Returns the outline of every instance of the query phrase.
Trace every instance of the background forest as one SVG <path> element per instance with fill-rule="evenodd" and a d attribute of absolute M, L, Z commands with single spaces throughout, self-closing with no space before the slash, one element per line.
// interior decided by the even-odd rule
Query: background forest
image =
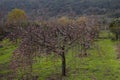
<path fill-rule="evenodd" d="M 120 4 L 119 6 L 120 0 L 0 0 L 0 10 L 4 11 L 5 13 L 9 11 L 10 11 L 15 8 L 19 8 L 25 10 L 29 15 L 33 15 L 36 17 L 40 16 L 44 14 L 44 17 L 46 14 L 46 16 L 50 15 L 48 16 L 54 16 L 67 15 L 71 16 L 72 14 L 72 16 L 81 15 L 104 15 L 110 17 L 120 17 Z M 35 13 L 37 15 L 34 15 Z"/>

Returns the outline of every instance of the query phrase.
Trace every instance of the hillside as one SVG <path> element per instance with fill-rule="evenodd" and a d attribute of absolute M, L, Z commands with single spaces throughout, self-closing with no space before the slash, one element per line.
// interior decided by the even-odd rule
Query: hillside
<path fill-rule="evenodd" d="M 20 8 L 25 10 L 29 15 L 33 15 L 36 14 L 36 16 L 45 15 L 53 16 L 60 15 L 88 15 L 94 14 L 97 15 L 106 15 L 110 17 L 120 17 L 120 4 L 119 6 L 120 0 L 0 0 L 0 10 L 7 12 L 14 8 Z"/>
<path fill-rule="evenodd" d="M 120 22 L 120 0 L 0 0 L 0 80 L 120 80 Z"/>

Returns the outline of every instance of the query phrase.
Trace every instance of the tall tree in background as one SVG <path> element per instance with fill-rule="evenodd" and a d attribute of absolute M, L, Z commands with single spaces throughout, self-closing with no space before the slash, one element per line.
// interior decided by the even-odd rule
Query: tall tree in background
<path fill-rule="evenodd" d="M 20 9 L 14 9 L 8 14 L 7 19 L 7 23 L 10 24 L 20 24 L 27 21 L 27 16 L 25 12 L 26 11 L 24 11 Z"/>
<path fill-rule="evenodd" d="M 24 11 L 20 9 L 14 9 L 8 14 L 6 22 L 6 27 L 7 29 L 5 30 L 13 35 L 15 35 L 14 32 L 15 34 L 17 30 L 17 32 L 19 34 L 17 34 L 16 33 L 16 38 L 19 37 L 17 35 L 19 35 L 20 32 L 21 35 L 21 31 L 22 29 L 20 28 L 23 28 L 28 25 L 28 21 L 27 16 L 25 12 L 26 11 Z M 14 38 L 15 38 L 15 37 L 14 36 Z"/>

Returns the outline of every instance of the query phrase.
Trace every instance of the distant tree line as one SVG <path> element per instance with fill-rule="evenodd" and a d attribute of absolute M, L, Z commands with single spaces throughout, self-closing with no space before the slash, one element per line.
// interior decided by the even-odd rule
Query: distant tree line
<path fill-rule="evenodd" d="M 30 15 L 36 16 L 37 17 L 43 15 L 45 16 L 45 14 L 51 16 L 69 15 L 74 15 L 72 16 L 79 15 L 106 15 L 110 17 L 116 17 L 116 18 L 120 17 L 120 4 L 119 6 L 120 0 L 0 0 L 0 10 L 5 10 L 7 14 L 8 11 L 10 11 L 14 8 L 19 8 L 24 10 Z"/>

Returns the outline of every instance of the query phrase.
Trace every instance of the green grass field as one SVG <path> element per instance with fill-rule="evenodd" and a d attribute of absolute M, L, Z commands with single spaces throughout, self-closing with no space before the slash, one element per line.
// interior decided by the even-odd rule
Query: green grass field
<path fill-rule="evenodd" d="M 116 42 L 113 42 L 109 39 L 99 39 L 99 40 L 94 43 L 94 44 L 88 52 L 89 55 L 86 57 L 80 57 L 77 55 L 81 53 L 75 49 L 77 48 L 74 48 L 68 51 L 67 55 L 66 53 L 67 65 L 67 76 L 62 78 L 61 77 L 61 57 L 52 54 L 50 55 L 44 56 L 40 58 L 38 58 L 36 63 L 34 63 L 33 68 L 33 75 L 37 75 L 39 76 L 39 80 L 120 80 L 120 75 L 119 77 L 120 71 L 120 62 L 117 58 L 116 60 L 117 55 L 116 48 Z M 2 41 L 4 42 L 0 42 L 3 46 L 3 48 L 0 48 L 0 75 L 4 75 L 8 73 L 9 72 L 9 68 L 8 65 L 9 65 L 12 54 L 12 52 L 16 49 L 16 45 L 12 43 L 7 40 Z M 1 79 L 0 80 L 7 80 L 5 77 Z M 102 34 L 103 36 L 103 33 Z"/>

